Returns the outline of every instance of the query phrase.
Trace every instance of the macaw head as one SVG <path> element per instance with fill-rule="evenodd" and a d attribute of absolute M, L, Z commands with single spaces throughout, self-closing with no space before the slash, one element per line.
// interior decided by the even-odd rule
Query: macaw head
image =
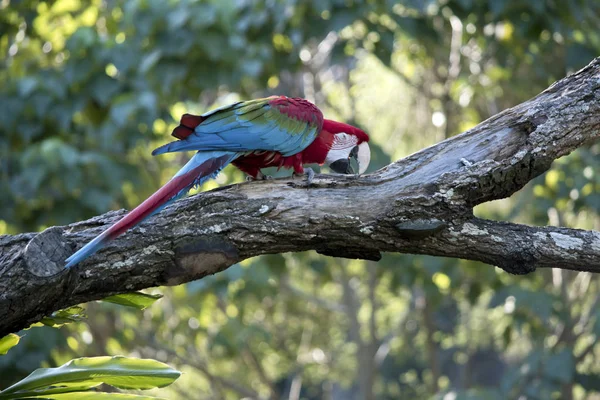
<path fill-rule="evenodd" d="M 350 125 L 330 120 L 325 119 L 322 130 L 328 132 L 334 137 L 326 156 L 325 163 L 335 172 L 345 174 L 363 174 L 369 166 L 370 160 L 370 149 L 368 143 L 369 137 L 365 132 L 360 129 Z M 352 164 L 357 164 L 356 169 Z"/>

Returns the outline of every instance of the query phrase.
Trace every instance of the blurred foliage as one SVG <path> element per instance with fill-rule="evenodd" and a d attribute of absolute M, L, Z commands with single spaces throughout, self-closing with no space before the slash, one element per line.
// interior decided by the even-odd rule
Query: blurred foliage
<path fill-rule="evenodd" d="M 0 114 L 0 235 L 80 220 L 114 208 L 135 206 L 167 180 L 188 155 L 150 158 L 151 149 L 165 142 L 182 112 L 199 112 L 236 100 L 278 93 L 302 96 L 316 102 L 328 116 L 360 125 L 373 136 L 373 169 L 467 129 L 498 112 L 534 96 L 556 80 L 582 67 L 600 52 L 600 6 L 596 0 L 534 1 L 492 0 L 312 0 L 220 1 L 104 0 L 0 1 L 0 10 Z M 173 385 L 156 393 L 169 398 L 194 398 L 383 399 L 552 399 L 599 398 L 600 281 L 590 274 L 555 269 L 518 278 L 472 261 L 388 254 L 378 263 L 328 258 L 310 253 L 265 256 L 245 261 L 217 275 L 177 287 L 160 289 L 165 298 L 142 311 L 99 302 L 85 305 L 88 321 L 59 328 L 39 327 L 21 333 L 21 342 L 0 359 L 0 387 L 7 387 L 37 367 L 59 365 L 74 357 L 122 354 L 165 361 L 186 373 Z M 540 225 L 557 225 L 600 230 L 600 145 L 594 144 L 565 157 L 513 197 L 476 207 L 477 216 Z M 205 184 L 203 190 L 242 179 L 240 173 L 229 167 L 216 181 Z"/>

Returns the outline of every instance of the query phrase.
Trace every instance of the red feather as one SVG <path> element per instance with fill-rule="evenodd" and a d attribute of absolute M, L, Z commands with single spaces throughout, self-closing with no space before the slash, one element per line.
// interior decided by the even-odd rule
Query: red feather
<path fill-rule="evenodd" d="M 280 112 L 294 119 L 317 125 L 320 131 L 324 121 L 322 112 L 312 103 L 302 98 L 290 98 L 283 96 L 274 96 L 269 100 L 269 104 Z"/>
<path fill-rule="evenodd" d="M 362 130 L 358 128 L 351 125 L 331 120 L 325 119 L 323 126 L 323 130 L 333 133 L 339 133 L 344 132 L 356 136 L 358 139 L 358 144 L 369 141 L 369 136 Z"/>
<path fill-rule="evenodd" d="M 204 117 L 190 114 L 184 114 L 181 118 L 180 125 L 175 128 L 172 133 L 172 136 L 182 140 L 186 138 L 194 132 L 195 127 L 196 127 L 206 119 Z"/>
<path fill-rule="evenodd" d="M 151 196 L 113 225 L 107 231 L 109 239 L 113 239 L 139 223 L 155 211 L 159 207 L 171 199 L 182 190 L 191 186 L 198 177 L 206 176 L 221 168 L 229 156 L 223 156 L 218 158 L 209 160 L 201 164 L 197 167 L 181 175 L 177 176 L 172 179 Z"/>
<path fill-rule="evenodd" d="M 332 145 L 334 138 L 333 134 L 323 129 L 314 141 L 305 149 L 301 152 L 291 156 L 285 157 L 276 152 L 257 152 L 242 156 L 233 161 L 233 165 L 249 175 L 256 178 L 261 168 L 273 167 L 282 168 L 293 168 L 295 172 L 300 174 L 304 172 L 303 164 L 323 164 Z"/>

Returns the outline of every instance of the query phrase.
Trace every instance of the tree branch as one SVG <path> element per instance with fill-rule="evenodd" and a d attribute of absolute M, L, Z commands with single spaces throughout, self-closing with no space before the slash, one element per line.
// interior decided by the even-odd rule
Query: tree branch
<path fill-rule="evenodd" d="M 358 177 L 318 175 L 309 189 L 304 182 L 281 179 L 228 186 L 179 201 L 116 240 L 91 258 L 69 270 L 63 270 L 64 259 L 123 215 L 124 211 L 111 212 L 70 226 L 50 228 L 42 232 L 0 237 L 0 336 L 23 328 L 55 310 L 119 293 L 163 285 L 177 285 L 220 271 L 244 259 L 262 254 L 314 250 L 327 255 L 378 260 L 381 251 L 425 254 L 478 260 L 521 275 L 541 266 L 600 272 L 600 233 L 567 228 L 535 227 L 473 218 L 472 208 L 479 203 L 509 196 L 549 168 L 552 161 L 600 137 L 600 61 L 599 57 L 582 70 L 556 83 L 535 98 L 490 118 L 471 130 L 430 147 L 368 175 Z M 472 163 L 467 167 L 462 159 Z"/>

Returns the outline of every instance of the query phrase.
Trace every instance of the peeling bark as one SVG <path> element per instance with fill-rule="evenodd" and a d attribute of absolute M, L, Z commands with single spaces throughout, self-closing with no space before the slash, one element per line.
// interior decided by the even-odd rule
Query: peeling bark
<path fill-rule="evenodd" d="M 64 227 L 52 227 L 42 232 L 0 237 L 0 336 L 23 328 L 58 309 L 111 295 L 155 286 L 180 284 L 220 271 L 244 259 L 262 254 L 314 250 L 326 255 L 377 260 L 382 251 L 435 255 L 482 261 L 516 274 L 530 273 L 540 266 L 600 272 L 600 233 L 558 227 L 536 227 L 478 219 L 473 216 L 473 207 L 484 202 L 509 196 L 549 168 L 552 161 L 600 137 L 600 57 L 582 70 L 556 83 L 535 98 L 490 118 L 471 130 L 423 150 L 371 174 L 359 177 L 318 174 L 309 189 L 303 181 L 286 179 L 238 184 L 199 194 L 179 201 L 117 239 L 91 258 L 69 270 L 63 269 L 65 258 L 117 220 L 125 211 L 112 212 Z"/>

